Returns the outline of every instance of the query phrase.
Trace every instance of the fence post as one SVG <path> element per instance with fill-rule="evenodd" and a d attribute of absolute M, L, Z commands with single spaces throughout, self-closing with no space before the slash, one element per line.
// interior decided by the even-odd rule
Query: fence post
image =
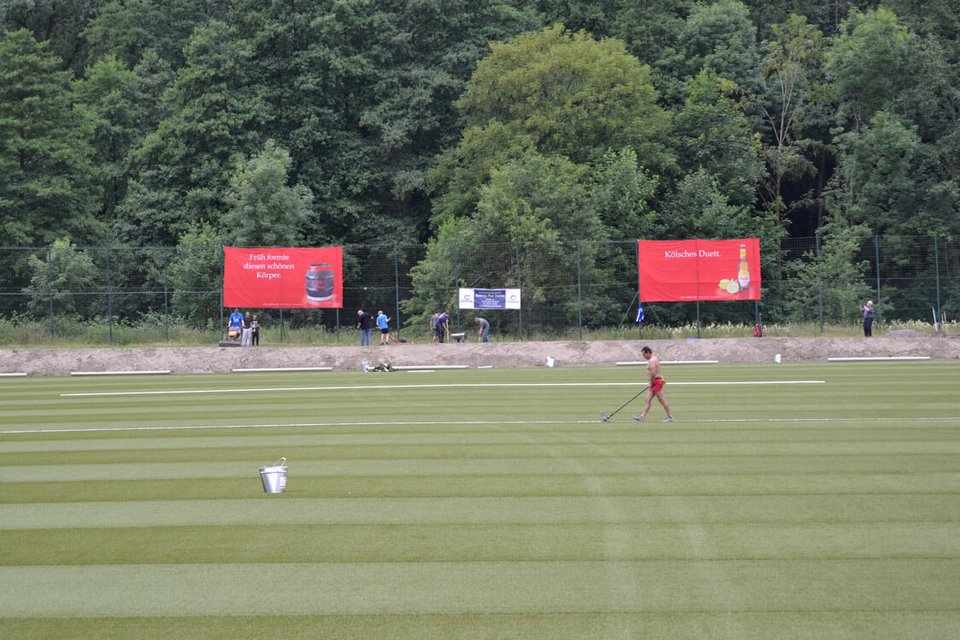
<path fill-rule="evenodd" d="M 163 247 L 163 276 L 164 298 L 164 339 L 169 341 L 169 327 L 170 319 L 169 296 L 168 274 L 169 264 L 169 247 Z"/>
<path fill-rule="evenodd" d="M 522 282 L 521 258 L 519 241 L 515 241 L 515 251 L 517 271 L 517 279 L 518 287 L 521 291 L 521 301 L 523 301 Z M 523 324 L 523 303 L 521 302 L 521 308 L 518 311 L 518 338 L 522 343 L 523 337 L 522 330 Z"/>
<path fill-rule="evenodd" d="M 48 279 L 47 283 L 48 293 L 48 309 L 50 324 L 50 331 L 51 339 L 55 339 L 55 320 L 53 300 L 54 296 L 52 286 L 52 270 L 53 248 L 49 247 L 47 251 L 47 261 Z"/>
<path fill-rule="evenodd" d="M 935 331 L 942 317 L 941 302 L 941 295 L 940 272 L 939 263 L 938 240 L 938 236 L 934 235 L 933 238 L 935 262 L 936 301 L 936 315 L 934 327 Z"/>
<path fill-rule="evenodd" d="M 455 241 L 452 247 L 452 253 L 454 272 L 454 290 L 458 293 L 455 297 L 456 301 L 455 306 L 456 324 L 459 328 L 460 322 L 459 297 L 459 288 L 461 285 L 459 270 L 459 255 L 457 242 Z M 441 307 L 446 308 L 446 304 L 445 301 Z"/>
<path fill-rule="evenodd" d="M 111 248 L 107 246 L 106 255 L 107 279 L 107 301 L 108 323 L 108 334 L 109 340 L 112 344 L 114 342 L 112 329 L 113 329 L 112 298 L 112 282 L 111 259 Z"/>
<path fill-rule="evenodd" d="M 818 301 L 819 328 L 821 335 L 824 331 L 824 296 L 821 257 L 821 238 L 818 232 L 815 238 L 816 243 L 815 247 L 817 264 Z"/>
<path fill-rule="evenodd" d="M 578 307 L 578 318 L 579 340 L 583 341 L 582 303 L 582 266 L 581 241 L 577 239 L 577 279 Z"/>
<path fill-rule="evenodd" d="M 226 333 L 222 330 L 225 328 L 224 315 L 224 295 L 225 273 L 226 266 L 225 253 L 225 246 L 221 244 L 220 250 L 220 254 L 222 258 L 221 280 L 219 290 L 220 297 L 219 314 L 220 314 L 219 325 L 220 336 L 219 340 L 223 341 L 226 337 Z"/>
<path fill-rule="evenodd" d="M 882 326 L 882 312 L 881 297 L 880 274 L 880 261 L 879 257 L 880 247 L 880 235 L 874 235 L 875 251 L 876 288 L 876 320 L 877 324 Z"/>
<path fill-rule="evenodd" d="M 395 294 L 395 313 L 397 333 L 397 338 L 401 337 L 400 328 L 401 327 L 400 318 L 399 280 L 398 253 L 398 244 L 396 240 L 393 241 L 394 257 Z"/>

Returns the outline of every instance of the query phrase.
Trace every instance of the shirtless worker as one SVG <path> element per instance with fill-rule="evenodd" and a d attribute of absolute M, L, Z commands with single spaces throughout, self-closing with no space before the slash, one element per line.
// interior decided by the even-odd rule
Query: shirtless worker
<path fill-rule="evenodd" d="M 652 349 L 648 346 L 644 346 L 641 350 L 643 356 L 647 361 L 647 371 L 649 383 L 648 392 L 645 404 L 641 414 L 633 418 L 640 423 L 644 421 L 651 407 L 653 398 L 656 397 L 666 412 L 667 416 L 663 422 L 673 422 L 673 417 L 669 405 L 663 396 L 663 389 L 665 382 L 661 370 L 661 364 L 658 357 L 653 354 Z"/>

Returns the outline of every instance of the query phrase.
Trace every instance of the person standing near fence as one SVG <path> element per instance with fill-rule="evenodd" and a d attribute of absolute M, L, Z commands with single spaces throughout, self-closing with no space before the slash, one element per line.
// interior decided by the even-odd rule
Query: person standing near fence
<path fill-rule="evenodd" d="M 228 337 L 234 338 L 240 337 L 243 320 L 243 316 L 240 312 L 238 308 L 235 308 L 233 312 L 230 314 L 228 324 Z"/>
<path fill-rule="evenodd" d="M 474 321 L 478 329 L 478 341 L 485 343 L 489 341 L 490 324 L 487 320 L 481 317 L 476 317 Z"/>
<path fill-rule="evenodd" d="M 448 332 L 448 320 L 449 316 L 444 309 L 437 318 L 435 326 L 435 335 L 439 343 L 444 343 Z"/>
<path fill-rule="evenodd" d="M 357 327 L 360 333 L 360 346 L 370 346 L 370 336 L 372 319 L 370 314 L 366 313 L 361 308 L 358 312 L 358 320 Z"/>
<path fill-rule="evenodd" d="M 241 328 L 241 346 L 246 347 L 251 345 L 252 335 L 252 319 L 248 311 L 243 318 Z"/>
<path fill-rule="evenodd" d="M 861 306 L 861 310 L 863 317 L 863 331 L 865 337 L 872 337 L 872 326 L 874 318 L 874 304 L 872 300 L 869 300 Z"/>
<path fill-rule="evenodd" d="M 258 317 L 256 314 L 254 314 L 251 321 L 251 328 L 252 346 L 259 346 L 260 328 Z"/>
<path fill-rule="evenodd" d="M 386 316 L 382 310 L 379 310 L 376 319 L 376 323 L 380 332 L 380 346 L 388 345 L 389 325 L 390 318 Z"/>

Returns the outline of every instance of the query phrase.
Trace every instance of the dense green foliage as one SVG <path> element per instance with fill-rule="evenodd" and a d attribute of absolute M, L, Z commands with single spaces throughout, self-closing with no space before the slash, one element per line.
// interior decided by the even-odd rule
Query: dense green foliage
<path fill-rule="evenodd" d="M 60 239 L 75 247 L 112 245 L 176 247 L 196 241 L 199 228 L 231 244 L 362 244 L 387 239 L 426 247 L 404 304 L 411 317 L 421 318 L 448 301 L 455 286 L 505 286 L 520 278 L 534 301 L 552 284 L 549 276 L 524 277 L 526 256 L 504 251 L 510 269 L 464 256 L 466 245 L 526 243 L 526 252 L 573 259 L 563 241 L 760 236 L 766 273 L 796 272 L 779 250 L 784 237 L 819 237 L 838 248 L 859 235 L 938 236 L 950 240 L 960 236 L 960 6 L 950 0 L 829 3 L 742 0 L 629 2 L 625 0 L 412 0 L 392 4 L 366 0 L 85 0 L 0 3 L 0 246 L 47 247 Z M 556 321 L 604 308 L 623 293 L 611 289 L 568 301 Z M 575 258 L 594 279 L 622 265 L 622 258 L 597 251 Z M 797 305 L 775 290 L 764 299 L 774 317 Z M 150 273 L 149 266 L 125 265 L 119 252 L 117 274 Z M 9 269 L 24 283 L 33 276 L 25 258 Z M 198 309 L 190 305 L 179 310 L 194 320 Z"/>

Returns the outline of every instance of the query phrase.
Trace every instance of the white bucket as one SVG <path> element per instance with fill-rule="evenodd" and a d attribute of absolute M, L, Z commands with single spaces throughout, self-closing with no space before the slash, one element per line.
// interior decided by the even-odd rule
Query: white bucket
<path fill-rule="evenodd" d="M 272 466 L 262 466 L 260 469 L 260 474 L 263 486 L 264 492 L 275 494 L 284 492 L 287 484 L 287 476 L 288 468 L 285 466 L 286 458 L 282 457 Z"/>
<path fill-rule="evenodd" d="M 781 354 L 780 353 L 776 353 L 778 354 L 775 354 L 774 359 L 775 363 L 780 364 L 782 360 L 781 358 Z"/>
<path fill-rule="evenodd" d="M 554 367 L 555 363 L 555 359 L 551 357 L 547 357 L 546 360 L 546 365 L 549 369 L 550 368 Z"/>

